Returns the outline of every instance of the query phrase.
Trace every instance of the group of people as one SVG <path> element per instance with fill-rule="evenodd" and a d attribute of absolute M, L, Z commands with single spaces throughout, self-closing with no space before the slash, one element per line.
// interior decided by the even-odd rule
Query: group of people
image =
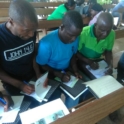
<path fill-rule="evenodd" d="M 75 10 L 81 14 L 82 18 L 82 19 L 86 17 L 91 17 L 91 22 L 90 20 L 89 25 L 91 25 L 95 23 L 97 19 L 101 12 L 103 12 L 103 7 L 99 4 L 98 4 L 96 0 L 89 0 L 88 5 L 84 5 L 84 2 L 86 1 L 82 0 L 76 0 L 76 2 L 73 0 L 68 0 L 66 3 L 59 6 L 52 12 L 54 13 L 52 13 L 48 16 L 47 20 L 53 20 L 62 19 L 66 12 L 70 11 L 71 10 Z"/>
<path fill-rule="evenodd" d="M 9 18 L 7 22 L 0 25 L 0 45 L 0 78 L 2 81 L 3 86 L 9 95 L 20 95 L 20 91 L 30 94 L 35 91 L 34 85 L 26 85 L 23 81 L 30 81 L 34 77 L 39 78 L 44 72 L 48 71 L 49 73 L 48 78 L 54 79 L 55 77 L 59 77 L 62 82 L 68 82 L 70 79 L 70 75 L 69 71 L 78 78 L 85 80 L 81 74 L 78 65 L 87 64 L 93 69 L 97 69 L 99 68 L 98 64 L 95 60 L 99 58 L 103 55 L 105 56 L 105 59 L 108 65 L 106 74 L 112 74 L 113 63 L 112 54 L 112 49 L 114 44 L 115 36 L 115 32 L 112 30 L 113 26 L 113 17 L 108 13 L 102 12 L 99 16 L 95 23 L 86 27 L 83 26 L 82 16 L 76 11 L 70 11 L 65 13 L 62 19 L 62 23 L 58 29 L 50 33 L 41 39 L 37 45 L 36 40 L 36 30 L 38 27 L 38 23 L 37 16 L 35 10 L 30 3 L 23 0 L 18 0 L 11 2 L 9 9 Z M 71 99 L 68 95 L 64 94 L 65 96 L 65 105 L 69 108 L 73 107 L 79 103 L 80 98 L 87 97 L 87 93 L 81 96 L 75 100 Z M 49 100 L 50 101 L 61 97 L 62 91 L 58 88 L 52 95 Z M 28 96 L 25 96 L 25 100 L 26 99 L 31 101 L 31 108 L 32 108 L 41 104 L 34 99 Z M 8 106 L 13 104 L 9 96 L 0 94 L 7 103 L 4 107 L 8 109 Z"/>

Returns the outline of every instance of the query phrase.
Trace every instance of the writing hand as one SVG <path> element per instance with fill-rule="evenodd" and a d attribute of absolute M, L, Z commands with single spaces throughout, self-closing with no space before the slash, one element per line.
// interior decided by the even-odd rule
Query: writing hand
<path fill-rule="evenodd" d="M 99 66 L 97 62 L 92 62 L 90 65 L 91 69 L 95 70 L 99 68 Z"/>
<path fill-rule="evenodd" d="M 21 89 L 22 91 L 28 94 L 30 94 L 34 92 L 35 90 L 34 85 L 30 84 L 31 85 L 27 85 L 23 83 L 22 82 Z"/>
<path fill-rule="evenodd" d="M 61 79 L 62 82 L 69 82 L 70 80 L 70 75 L 66 73 L 63 73 Z"/>
<path fill-rule="evenodd" d="M 111 67 L 106 67 L 109 69 L 105 71 L 105 75 L 112 75 L 113 71 L 113 68 Z"/>
<path fill-rule="evenodd" d="M 73 73 L 75 74 L 76 78 L 81 79 L 82 79 L 82 76 L 77 72 Z"/>
<path fill-rule="evenodd" d="M 48 85 L 48 79 L 47 77 L 43 85 L 45 87 L 49 86 Z"/>
<path fill-rule="evenodd" d="M 4 111 L 7 112 L 9 107 L 11 106 L 11 108 L 14 104 L 13 100 L 12 100 L 11 96 L 7 95 L 3 95 L 3 99 L 5 100 L 6 104 L 0 103 L 4 108 Z"/>

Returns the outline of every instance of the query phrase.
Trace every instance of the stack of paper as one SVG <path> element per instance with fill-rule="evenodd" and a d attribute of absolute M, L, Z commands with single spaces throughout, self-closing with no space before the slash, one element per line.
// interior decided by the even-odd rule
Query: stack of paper
<path fill-rule="evenodd" d="M 29 84 L 33 84 L 35 87 L 35 92 L 33 92 L 33 93 L 29 95 L 23 92 L 20 92 L 26 95 L 30 96 L 36 99 L 37 101 L 42 102 L 44 100 L 46 99 L 44 99 L 49 90 L 50 90 L 51 86 L 48 85 L 47 87 L 43 87 L 45 86 L 43 85 L 46 79 L 47 79 L 48 73 L 47 71 L 47 73 L 40 77 L 36 82 L 34 81 L 30 81 Z"/>
<path fill-rule="evenodd" d="M 24 112 L 22 113 L 20 113 L 20 117 L 22 122 L 22 124 L 47 124 L 51 123 L 59 118 L 60 118 L 68 114 L 69 114 L 69 112 L 65 105 L 64 104 L 61 99 L 57 99 L 53 101 L 40 106 Z M 36 114 L 37 113 L 39 114 Z"/>
<path fill-rule="evenodd" d="M 123 85 L 121 84 L 115 79 L 111 76 L 104 76 L 98 79 L 93 80 L 83 83 L 87 85 L 85 86 L 89 88 L 89 89 L 93 94 L 94 95 L 98 98 L 104 97 L 105 96 L 121 88 L 123 88 Z"/>
<path fill-rule="evenodd" d="M 0 123 L 10 123 L 14 122 L 16 118 L 18 113 L 20 110 L 20 109 L 24 96 L 12 96 L 12 99 L 14 103 L 14 106 L 12 108 L 14 109 L 7 111 L 9 112 L 4 112 L 4 110 L 2 106 L 0 106 L 0 116 L 2 116 L 1 120 L 0 118 Z"/>

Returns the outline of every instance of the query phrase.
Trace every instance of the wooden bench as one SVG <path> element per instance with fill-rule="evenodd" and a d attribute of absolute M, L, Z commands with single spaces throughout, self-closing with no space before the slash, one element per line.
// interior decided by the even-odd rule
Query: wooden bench
<path fill-rule="evenodd" d="M 102 98 L 93 100 L 90 102 L 86 104 L 80 105 L 78 109 L 74 112 L 73 112 L 66 116 L 57 120 L 58 121 L 56 121 L 51 124 L 94 124 L 96 123 L 113 112 L 124 106 L 124 98 L 123 96 L 124 92 L 124 88 L 121 88 L 121 89 L 114 92 Z"/>
<path fill-rule="evenodd" d="M 34 8 L 47 8 L 51 7 L 55 8 L 64 3 L 65 2 L 31 2 L 31 3 Z M 0 8 L 9 8 L 10 2 L 0 2 Z"/>

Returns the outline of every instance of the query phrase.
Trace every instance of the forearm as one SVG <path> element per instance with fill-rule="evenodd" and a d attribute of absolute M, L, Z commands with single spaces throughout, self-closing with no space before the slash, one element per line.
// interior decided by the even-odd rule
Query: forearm
<path fill-rule="evenodd" d="M 54 75 L 54 76 L 61 77 L 62 74 L 61 71 L 59 71 L 47 65 L 42 65 L 44 66 L 41 66 L 43 70 L 48 71 Z"/>
<path fill-rule="evenodd" d="M 85 57 L 79 52 L 76 53 L 78 54 L 76 54 L 79 60 L 89 65 L 92 63 L 92 60 L 89 59 Z"/>
<path fill-rule="evenodd" d="M 78 70 L 78 69 L 76 61 L 76 55 L 73 55 L 72 59 L 71 60 L 71 66 L 74 73 L 79 71 Z"/>
<path fill-rule="evenodd" d="M 10 76 L 2 69 L 0 67 L 0 79 L 5 82 L 14 86 L 20 89 L 21 87 L 22 81 L 21 81 Z"/>
<path fill-rule="evenodd" d="M 113 67 L 113 60 L 112 51 L 106 51 L 105 54 L 105 59 L 108 65 L 108 66 Z"/>
<path fill-rule="evenodd" d="M 41 75 L 40 67 L 39 66 L 36 62 L 36 60 L 34 56 L 33 63 L 33 67 L 37 78 L 39 78 Z"/>

